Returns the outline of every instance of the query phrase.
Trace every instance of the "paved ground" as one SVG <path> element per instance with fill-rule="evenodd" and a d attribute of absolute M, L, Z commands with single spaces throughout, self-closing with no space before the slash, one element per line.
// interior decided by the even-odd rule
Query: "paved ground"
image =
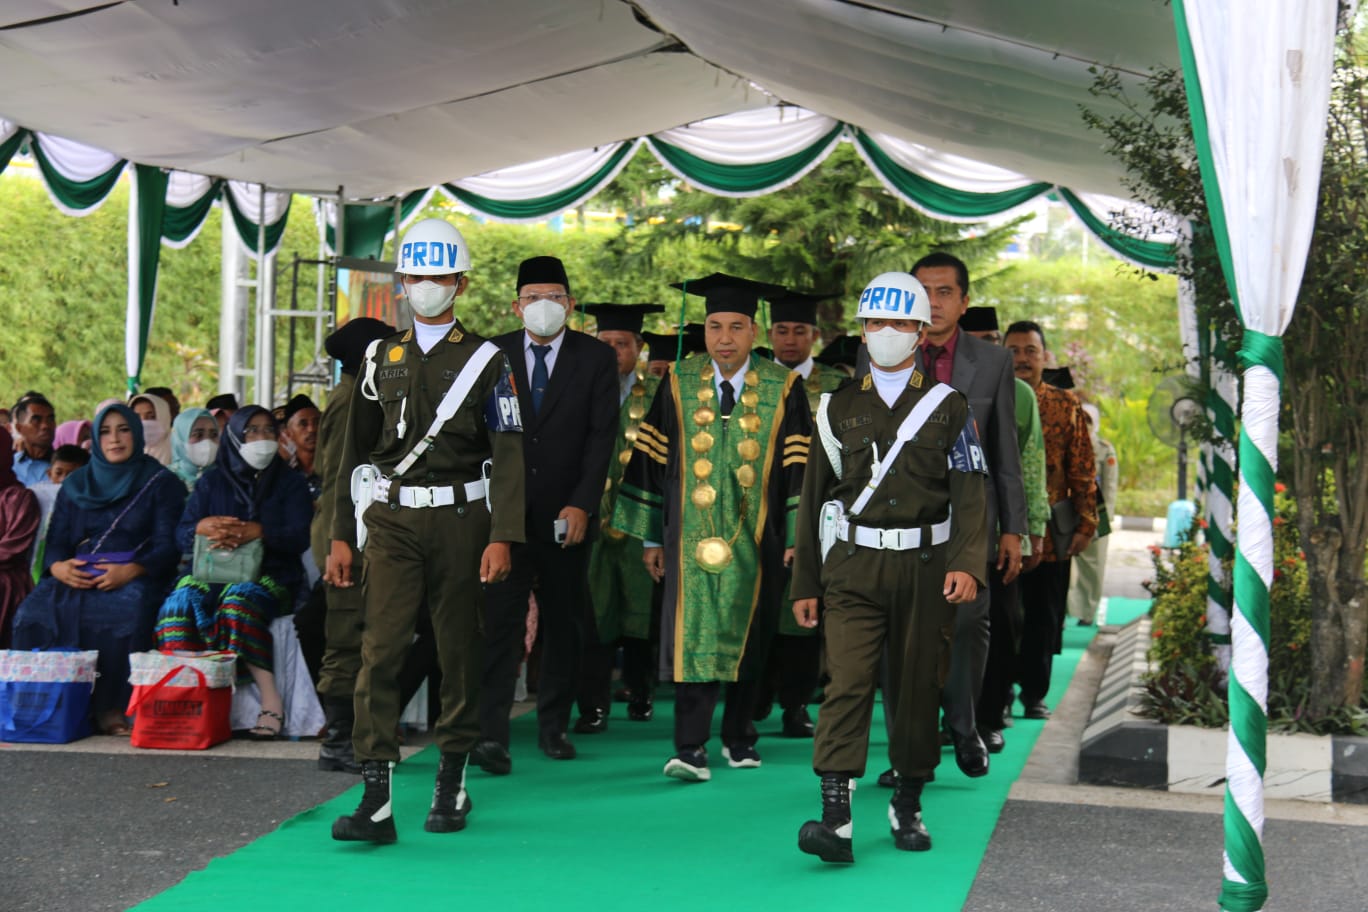
<path fill-rule="evenodd" d="M 6 912 L 95 911 L 124 909 L 175 884 L 187 873 L 273 830 L 281 821 L 350 787 L 354 778 L 315 770 L 316 744 L 233 742 L 206 753 L 133 751 L 125 739 L 96 737 L 64 747 L 0 745 L 0 909 Z M 1075 786 L 1077 745 L 1104 662 L 1098 649 L 1084 656 L 1068 693 L 1061 698 L 1003 812 L 965 909 L 971 912 L 1079 912 L 1105 909 L 1117 912 L 1214 909 L 1221 873 L 1221 802 L 1219 798 Z M 1272 912 L 1339 912 L 1368 908 L 1368 808 L 1277 801 L 1270 804 L 1266 839 Z M 1140 582 L 1151 574 L 1146 546 L 1158 540 L 1158 532 L 1115 532 L 1109 559 L 1107 594 L 1144 598 Z"/>

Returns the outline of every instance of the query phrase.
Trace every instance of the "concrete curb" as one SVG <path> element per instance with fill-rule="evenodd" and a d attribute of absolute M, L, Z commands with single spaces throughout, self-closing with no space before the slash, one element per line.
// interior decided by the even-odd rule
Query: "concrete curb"
<path fill-rule="evenodd" d="M 1145 615 L 1118 632 L 1079 749 L 1078 782 L 1091 785 L 1128 787 L 1217 796 L 1224 794 L 1227 730 L 1180 725 L 1165 725 L 1139 716 L 1144 687 L 1141 681 L 1148 668 L 1146 655 L 1150 640 L 1150 619 Z M 1368 804 L 1368 737 L 1269 733 L 1264 795 L 1269 799 Z"/>
<path fill-rule="evenodd" d="M 1138 531 L 1162 533 L 1166 530 L 1167 522 L 1166 518 L 1158 517 L 1116 516 L 1112 522 L 1113 528 L 1125 531 Z"/>

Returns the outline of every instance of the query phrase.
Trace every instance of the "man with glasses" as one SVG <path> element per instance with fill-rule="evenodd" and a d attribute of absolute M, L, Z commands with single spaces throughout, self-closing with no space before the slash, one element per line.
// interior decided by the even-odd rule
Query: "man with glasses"
<path fill-rule="evenodd" d="M 485 619 L 486 648 L 481 686 L 480 719 L 481 737 L 471 758 L 485 771 L 499 776 L 511 772 L 510 719 L 530 597 L 535 585 L 542 647 L 537 688 L 538 747 L 553 760 L 572 760 L 578 752 L 566 736 L 576 699 L 585 625 L 593 622 L 587 579 L 591 546 L 598 534 L 597 517 L 618 430 L 619 386 L 616 355 L 610 346 L 565 325 L 576 304 L 563 264 L 556 257 L 538 256 L 521 262 L 512 309 L 525 328 L 495 338 L 512 365 L 523 427 L 522 442 L 525 471 L 525 541 L 513 544 L 511 573 L 506 581 L 489 587 Z"/>
<path fill-rule="evenodd" d="M 13 455 L 13 470 L 20 482 L 26 486 L 32 486 L 45 480 L 51 464 L 53 443 L 56 425 L 54 408 L 44 396 L 35 392 L 28 392 L 20 398 L 11 411 L 14 429 L 19 439 L 19 447 Z"/>

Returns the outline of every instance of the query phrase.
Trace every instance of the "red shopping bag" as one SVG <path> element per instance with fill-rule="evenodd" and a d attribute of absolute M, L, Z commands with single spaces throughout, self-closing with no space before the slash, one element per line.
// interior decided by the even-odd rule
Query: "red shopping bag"
<path fill-rule="evenodd" d="M 135 717 L 130 741 L 135 748 L 201 750 L 231 739 L 230 716 L 232 687 L 210 688 L 203 672 L 190 666 L 181 665 L 171 669 L 154 685 L 136 685 L 126 713 Z M 192 687 L 169 686 L 168 682 L 184 669 L 193 671 L 200 683 Z"/>

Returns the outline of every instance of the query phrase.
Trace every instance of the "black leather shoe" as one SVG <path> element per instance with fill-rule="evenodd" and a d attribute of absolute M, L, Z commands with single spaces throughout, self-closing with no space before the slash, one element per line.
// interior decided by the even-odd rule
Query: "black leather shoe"
<path fill-rule="evenodd" d="M 784 711 L 782 718 L 782 732 L 785 737 L 796 738 L 813 738 L 815 727 L 806 706 L 798 706 Z"/>
<path fill-rule="evenodd" d="M 487 773 L 494 775 L 508 775 L 511 771 L 511 757 L 507 748 L 498 742 L 491 739 L 480 740 L 470 754 L 470 760 Z"/>
<path fill-rule="evenodd" d="M 608 710 L 599 708 L 592 710 L 589 714 L 583 715 L 577 720 L 573 728 L 574 733 L 591 735 L 605 732 L 608 726 Z"/>
<path fill-rule="evenodd" d="M 890 768 L 879 775 L 877 781 L 879 787 L 892 789 L 896 787 L 898 776 L 895 770 Z"/>
<path fill-rule="evenodd" d="M 967 735 L 963 735 L 952 729 L 950 733 L 954 748 L 956 763 L 965 776 L 976 778 L 984 776 L 989 772 L 988 750 L 976 731 L 972 731 Z"/>
<path fill-rule="evenodd" d="M 539 742 L 539 747 L 548 757 L 554 760 L 566 760 L 575 759 L 577 755 L 577 750 L 563 732 L 552 735 L 544 735 Z"/>
<path fill-rule="evenodd" d="M 649 700 L 630 702 L 628 709 L 628 718 L 631 721 L 642 722 L 650 722 L 653 718 L 653 703 Z"/>
<path fill-rule="evenodd" d="M 980 727 L 979 734 L 989 754 L 996 754 L 1001 752 L 1005 746 L 1005 740 L 1000 730 Z"/>
<path fill-rule="evenodd" d="M 1024 705 L 1023 717 L 1027 719 L 1046 720 L 1051 717 L 1051 712 L 1042 699 Z"/>

